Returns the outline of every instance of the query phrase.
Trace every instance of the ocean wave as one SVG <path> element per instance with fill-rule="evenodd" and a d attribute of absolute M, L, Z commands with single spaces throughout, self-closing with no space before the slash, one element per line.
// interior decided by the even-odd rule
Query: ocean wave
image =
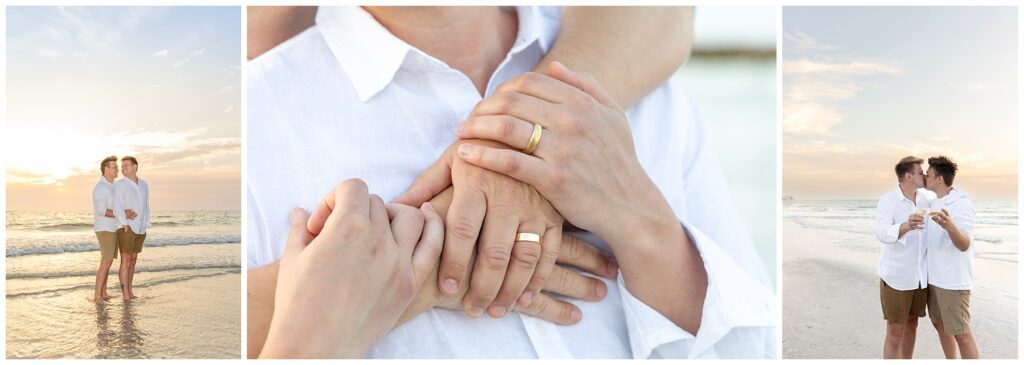
<path fill-rule="evenodd" d="M 133 283 L 133 287 L 142 288 L 163 284 L 184 281 L 193 279 L 217 276 L 223 275 L 241 273 L 241 268 L 236 269 L 231 269 L 217 272 L 187 275 L 166 278 L 149 281 L 137 284 Z M 10 299 L 27 296 L 47 294 L 57 293 L 92 288 L 96 287 L 94 283 L 74 285 L 63 287 L 12 293 L 8 293 L 6 297 Z"/>
<path fill-rule="evenodd" d="M 49 246 L 35 246 L 11 248 L 9 243 L 6 252 L 6 257 L 16 257 L 30 255 L 42 255 L 55 254 L 99 251 L 99 244 L 94 240 L 86 242 L 75 242 Z M 209 237 L 178 239 L 167 239 L 147 240 L 144 244 L 145 247 L 179 246 L 185 245 L 206 244 L 221 244 L 240 243 L 241 239 L 240 236 L 223 236 L 219 237 Z"/>
<path fill-rule="evenodd" d="M 236 263 L 225 263 L 195 263 L 154 266 L 138 267 L 135 272 L 140 272 L 153 273 L 180 270 L 215 269 L 240 269 L 240 264 Z M 20 273 L 8 273 L 6 277 L 8 280 L 13 279 L 47 279 L 77 277 L 92 277 L 96 275 L 96 269 L 89 269 L 85 270 L 55 271 Z M 111 274 L 116 274 L 118 267 L 117 265 L 111 265 Z"/>

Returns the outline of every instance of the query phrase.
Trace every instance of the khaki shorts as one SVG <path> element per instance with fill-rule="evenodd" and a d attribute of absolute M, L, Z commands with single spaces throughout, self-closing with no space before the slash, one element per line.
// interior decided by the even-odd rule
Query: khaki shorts
<path fill-rule="evenodd" d="M 880 296 L 883 316 L 887 323 L 905 323 L 909 316 L 924 317 L 926 313 L 926 305 L 928 298 L 928 289 L 925 288 L 903 291 L 892 288 L 882 280 L 880 280 Z"/>
<path fill-rule="evenodd" d="M 99 242 L 101 256 L 101 260 L 112 260 L 117 257 L 118 246 L 117 239 L 117 234 L 114 232 L 106 232 L 98 231 L 95 232 Z"/>
<path fill-rule="evenodd" d="M 146 237 L 146 234 L 135 234 L 130 227 L 118 229 L 117 235 L 118 245 L 122 254 L 136 254 L 142 251 L 144 241 Z"/>
<path fill-rule="evenodd" d="M 933 286 L 929 286 L 928 311 L 932 323 L 943 325 L 945 333 L 949 335 L 962 335 L 970 332 L 970 315 L 969 311 L 970 295 L 970 290 L 949 290 Z"/>

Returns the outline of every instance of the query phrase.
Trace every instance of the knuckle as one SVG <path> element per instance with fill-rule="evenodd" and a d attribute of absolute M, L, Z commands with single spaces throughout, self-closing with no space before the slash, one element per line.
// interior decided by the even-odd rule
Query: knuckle
<path fill-rule="evenodd" d="M 466 263 L 454 258 L 448 258 L 443 261 L 442 266 L 440 270 L 444 271 L 445 270 L 450 274 L 455 274 L 455 276 L 459 278 L 463 277 L 467 269 Z"/>
<path fill-rule="evenodd" d="M 518 172 L 521 168 L 521 161 L 508 155 L 504 155 L 501 160 L 502 160 L 502 166 L 505 171 L 511 173 Z"/>
<path fill-rule="evenodd" d="M 485 265 L 488 269 L 497 271 L 503 269 L 508 265 L 510 257 L 510 253 L 503 247 L 496 245 L 490 245 L 492 246 L 485 247 L 482 252 L 483 257 L 482 258 Z"/>
<path fill-rule="evenodd" d="M 559 287 L 566 290 L 575 286 L 576 285 L 575 281 L 575 277 L 571 275 L 571 271 L 567 270 L 561 270 L 559 276 L 558 274 Z"/>
<path fill-rule="evenodd" d="M 539 261 L 541 256 L 541 249 L 535 245 L 530 245 L 518 244 L 513 251 L 513 256 L 515 264 L 520 268 L 528 270 L 533 270 Z"/>
<path fill-rule="evenodd" d="M 500 95 L 498 102 L 498 107 L 501 112 L 506 114 L 512 110 L 514 106 L 520 102 L 521 98 L 519 94 L 515 92 L 505 92 Z"/>
<path fill-rule="evenodd" d="M 453 237 L 460 240 L 470 241 L 475 240 L 479 231 L 477 226 L 473 224 L 466 218 L 457 218 L 451 225 L 449 229 Z"/>
<path fill-rule="evenodd" d="M 558 316 L 558 320 L 564 323 L 568 323 L 572 321 L 572 307 L 567 304 L 562 304 L 559 309 Z"/>
<path fill-rule="evenodd" d="M 511 117 L 502 117 L 499 122 L 498 125 L 497 135 L 501 137 L 509 137 L 513 135 L 516 125 L 516 120 Z"/>
<path fill-rule="evenodd" d="M 586 254 L 586 251 L 583 245 L 581 244 L 573 238 L 567 238 L 565 243 L 568 247 L 568 252 L 569 258 L 574 261 L 578 261 L 584 258 Z"/>

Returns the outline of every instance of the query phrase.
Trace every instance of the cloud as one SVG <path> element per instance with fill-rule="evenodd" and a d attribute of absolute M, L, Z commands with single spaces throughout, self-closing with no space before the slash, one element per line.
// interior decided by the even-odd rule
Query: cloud
<path fill-rule="evenodd" d="M 8 156 L 8 182 L 27 184 L 59 184 L 71 177 L 94 174 L 99 161 L 106 156 L 114 154 L 119 156 L 130 155 L 135 156 L 154 170 L 182 161 L 203 161 L 233 154 L 240 154 L 241 140 L 237 137 L 203 137 L 207 132 L 206 127 L 187 131 L 120 132 L 107 135 L 97 135 L 84 131 L 67 129 L 58 131 L 50 130 L 43 131 L 30 128 L 10 128 L 7 150 Z M 38 138 L 24 137 L 39 135 L 46 133 L 49 148 L 38 148 Z"/>
<path fill-rule="evenodd" d="M 154 57 L 163 58 L 168 56 L 168 49 L 164 49 L 162 50 L 156 51 L 150 55 L 150 57 Z"/>
<path fill-rule="evenodd" d="M 200 56 L 204 54 L 206 49 L 204 48 L 202 49 L 195 49 L 190 52 L 188 56 L 175 62 L 171 67 L 177 68 L 182 66 L 190 62 L 194 58 Z"/>
<path fill-rule="evenodd" d="M 844 122 L 845 117 L 836 106 L 837 102 L 855 98 L 864 87 L 863 77 L 883 75 L 888 76 L 903 76 L 903 71 L 898 67 L 880 62 L 852 60 L 848 61 L 824 61 L 802 58 L 795 61 L 787 61 L 783 63 L 784 85 L 783 116 L 783 132 L 787 134 L 816 135 L 830 135 L 833 127 Z"/>
<path fill-rule="evenodd" d="M 223 114 L 226 114 L 232 111 L 234 106 L 233 104 L 225 108 L 225 111 L 224 109 Z"/>
<path fill-rule="evenodd" d="M 792 32 L 788 32 L 784 34 L 784 47 L 788 49 L 795 49 L 813 51 L 827 51 L 835 49 L 835 47 L 830 45 L 820 43 L 810 36 L 805 33 L 797 31 Z"/>

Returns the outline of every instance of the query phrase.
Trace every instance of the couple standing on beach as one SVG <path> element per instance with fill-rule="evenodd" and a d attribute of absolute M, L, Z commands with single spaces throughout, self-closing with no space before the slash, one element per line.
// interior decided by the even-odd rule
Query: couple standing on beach
<path fill-rule="evenodd" d="M 929 158 L 927 174 L 922 168 L 923 160 L 910 155 L 900 160 L 895 169 L 899 183 L 897 189 L 881 197 L 877 210 L 876 237 L 882 244 L 878 272 L 881 278 L 880 296 L 883 315 L 887 322 L 887 328 L 883 354 L 884 358 L 911 358 L 915 343 L 918 317 L 925 317 L 925 306 L 937 332 L 945 357 L 949 359 L 956 359 L 958 349 L 961 358 L 979 358 L 978 347 L 970 327 L 969 301 L 972 287 L 973 229 L 976 219 L 975 209 L 966 192 L 952 186 L 958 165 L 945 156 Z M 934 224 L 926 222 L 926 214 Z"/>
<path fill-rule="evenodd" d="M 134 157 L 128 156 L 121 158 L 121 171 L 125 177 L 116 180 L 118 173 L 117 156 L 109 156 L 101 162 L 101 176 L 92 193 L 96 235 L 99 242 L 101 257 L 100 265 L 97 272 L 95 292 L 93 302 L 102 303 L 110 298 L 107 292 L 107 279 L 112 262 L 117 256 L 117 252 L 121 251 L 121 261 L 118 273 L 123 298 L 126 302 L 136 298 L 132 291 L 132 283 L 138 254 L 142 251 L 143 243 L 146 237 L 146 229 L 150 227 L 149 200 L 148 184 L 136 175 L 138 168 L 138 162 Z"/>

